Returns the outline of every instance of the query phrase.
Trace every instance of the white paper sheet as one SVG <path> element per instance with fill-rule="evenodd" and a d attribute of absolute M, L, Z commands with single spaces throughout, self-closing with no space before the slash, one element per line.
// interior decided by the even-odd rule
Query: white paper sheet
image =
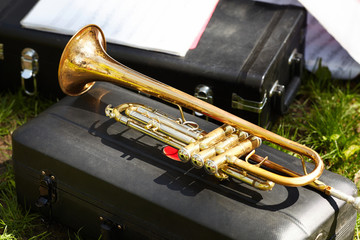
<path fill-rule="evenodd" d="M 351 79 L 360 74 L 360 62 L 358 57 L 360 52 L 360 37 L 360 27 L 358 26 L 360 21 L 360 10 L 358 6 L 360 4 L 360 0 L 345 0 L 343 1 L 331 0 L 255 0 L 258 1 L 281 5 L 289 5 L 302 6 L 303 3 L 310 13 L 308 13 L 305 52 L 305 66 L 310 71 L 317 70 L 318 62 L 321 59 L 323 66 L 327 66 L 331 72 L 334 78 L 343 79 Z M 355 7 L 350 9 L 352 5 Z M 322 21 L 317 21 L 322 18 Z M 311 13 L 315 15 L 314 17 Z"/>
<path fill-rule="evenodd" d="M 115 43 L 150 50 L 158 51 L 177 55 L 184 56 L 197 38 L 210 18 L 219 0 L 150 0 L 60 0 L 40 0 L 21 22 L 22 26 L 28 28 L 72 35 L 82 27 L 89 24 L 95 24 L 102 28 L 108 42 Z"/>
<path fill-rule="evenodd" d="M 353 59 L 349 54 L 339 43 L 333 36 L 328 33 L 326 29 L 313 17 L 310 15 L 308 19 L 306 40 L 305 55 L 305 63 L 306 67 L 309 71 L 313 71 L 317 69 L 319 60 L 321 60 L 323 66 L 327 66 L 331 72 L 333 77 L 339 79 L 351 79 L 355 77 L 360 74 L 360 64 Z"/>
<path fill-rule="evenodd" d="M 360 62 L 360 49 L 359 45 L 360 41 L 360 29 L 359 25 L 360 21 L 360 0 L 345 0 L 341 1 L 337 0 L 299 0 L 305 7 L 321 24 L 348 52 L 359 64 Z"/>

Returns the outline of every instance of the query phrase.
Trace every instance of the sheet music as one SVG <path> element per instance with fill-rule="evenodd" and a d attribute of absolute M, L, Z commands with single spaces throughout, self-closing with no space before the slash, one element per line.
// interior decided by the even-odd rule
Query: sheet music
<path fill-rule="evenodd" d="M 21 22 L 23 27 L 46 31 L 72 35 L 82 27 L 89 24 L 95 24 L 102 28 L 108 42 L 115 43 L 150 50 L 158 51 L 177 55 L 184 56 L 191 46 L 195 44 L 216 7 L 218 0 L 177 0 L 175 1 L 163 0 L 64 0 L 58 1 L 52 0 L 40 0 Z"/>

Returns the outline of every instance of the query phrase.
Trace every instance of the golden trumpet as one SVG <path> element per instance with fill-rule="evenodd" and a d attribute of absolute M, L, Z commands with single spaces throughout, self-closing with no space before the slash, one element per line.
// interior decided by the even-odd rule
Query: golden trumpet
<path fill-rule="evenodd" d="M 321 191 L 351 203 L 355 208 L 360 209 L 360 199 L 344 194 L 317 180 L 323 172 L 324 164 L 318 153 L 311 149 L 298 143 L 285 138 L 242 119 L 217 107 L 135 71 L 123 65 L 112 58 L 106 53 L 106 44 L 104 35 L 100 28 L 95 25 L 87 25 L 72 37 L 66 46 L 61 57 L 58 74 L 60 86 L 64 93 L 72 96 L 76 96 L 84 93 L 90 89 L 96 81 L 103 81 L 129 88 L 160 98 L 179 107 L 181 115 L 181 119 L 173 119 L 160 113 L 156 110 L 134 103 L 125 103 L 116 107 L 108 106 L 105 111 L 106 115 L 128 126 L 155 138 L 179 150 L 179 158 L 184 162 L 191 161 L 194 166 L 198 168 L 204 167 L 206 171 L 220 179 L 224 179 L 231 176 L 246 182 L 260 189 L 269 190 L 273 187 L 275 183 L 288 186 L 300 186 L 309 185 Z M 254 149 L 261 145 L 262 141 L 268 141 L 300 155 L 304 168 L 305 175 L 301 175 L 276 164 L 265 158 L 256 155 Z M 196 124 L 185 120 L 181 106 L 200 113 L 225 124 L 209 133 L 204 133 Z M 314 164 L 313 170 L 307 174 L 303 157 L 310 159 Z M 282 172 L 288 176 L 279 175 L 261 168 L 262 165 Z"/>

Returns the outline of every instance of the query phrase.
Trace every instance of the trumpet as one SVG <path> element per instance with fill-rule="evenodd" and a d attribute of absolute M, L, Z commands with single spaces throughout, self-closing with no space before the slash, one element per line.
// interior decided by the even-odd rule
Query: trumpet
<path fill-rule="evenodd" d="M 345 201 L 351 204 L 360 212 L 360 198 L 351 196 L 341 192 L 318 180 L 324 169 L 323 161 L 317 152 L 305 146 L 271 132 L 199 99 L 133 70 L 116 61 L 106 53 L 106 41 L 102 31 L 97 25 L 88 25 L 77 32 L 67 44 L 60 59 L 58 75 L 60 87 L 65 94 L 72 96 L 77 96 L 86 92 L 94 85 L 95 81 L 103 81 L 136 90 L 161 99 L 178 106 L 181 117 L 177 119 L 166 115 L 150 107 L 135 103 L 124 103 L 115 107 L 107 106 L 105 110 L 106 115 L 127 126 L 152 137 L 178 150 L 178 157 L 183 163 L 191 162 L 195 168 L 204 168 L 206 172 L 221 180 L 232 177 L 245 182 L 256 188 L 263 190 L 271 190 L 275 183 L 287 186 L 295 187 L 308 185 L 320 191 Z M 254 150 L 261 145 L 263 141 L 268 141 L 294 153 L 299 155 L 303 165 L 304 174 L 300 174 L 277 164 L 264 157 L 257 155 Z M 195 122 L 187 121 L 184 116 L 183 107 L 203 114 L 223 124 L 223 125 L 207 133 L 199 128 Z M 304 158 L 311 160 L 314 164 L 312 171 L 307 173 Z M 273 172 L 282 172 L 282 175 Z"/>

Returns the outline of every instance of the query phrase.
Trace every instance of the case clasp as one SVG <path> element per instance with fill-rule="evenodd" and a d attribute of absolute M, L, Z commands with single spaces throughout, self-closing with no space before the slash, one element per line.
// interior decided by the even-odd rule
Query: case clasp
<path fill-rule="evenodd" d="M 213 93 L 212 89 L 208 86 L 203 84 L 198 84 L 195 89 L 194 96 L 208 103 L 213 104 Z M 195 115 L 200 117 L 204 116 L 203 114 L 199 112 L 195 112 Z M 207 120 L 207 117 L 206 118 Z"/>
<path fill-rule="evenodd" d="M 112 221 L 102 216 L 99 218 L 101 223 L 100 225 L 100 229 L 102 237 L 102 239 L 106 240 L 117 239 L 121 239 L 122 237 L 121 238 L 122 233 L 125 228 L 126 227 L 122 224 L 119 224 Z"/>
<path fill-rule="evenodd" d="M 232 108 L 237 109 L 248 111 L 250 112 L 261 113 L 263 109 L 267 102 L 267 94 L 265 93 L 261 101 L 253 101 L 245 99 L 241 97 L 235 93 L 233 93 L 232 96 Z"/>
<path fill-rule="evenodd" d="M 1 42 L 0 45 L 0 60 L 4 60 L 4 46 Z"/>
<path fill-rule="evenodd" d="M 24 48 L 21 54 L 21 64 L 22 68 L 21 77 L 21 84 L 23 89 L 26 94 L 32 96 L 36 94 L 37 92 L 37 86 L 36 75 L 38 72 L 39 67 L 38 64 L 39 57 L 37 53 L 34 49 L 28 48 Z M 32 85 L 29 89 L 29 84 L 25 84 L 31 80 L 33 78 Z"/>
<path fill-rule="evenodd" d="M 56 185 L 56 181 L 55 176 L 51 174 L 44 171 L 42 171 L 40 179 L 39 194 L 40 195 L 36 203 L 34 204 L 38 207 L 41 207 L 50 206 L 57 200 Z"/>
<path fill-rule="evenodd" d="M 213 104 L 213 93 L 212 89 L 209 86 L 201 84 L 197 86 L 196 85 L 195 92 L 194 96 L 202 100 L 211 104 Z"/>

